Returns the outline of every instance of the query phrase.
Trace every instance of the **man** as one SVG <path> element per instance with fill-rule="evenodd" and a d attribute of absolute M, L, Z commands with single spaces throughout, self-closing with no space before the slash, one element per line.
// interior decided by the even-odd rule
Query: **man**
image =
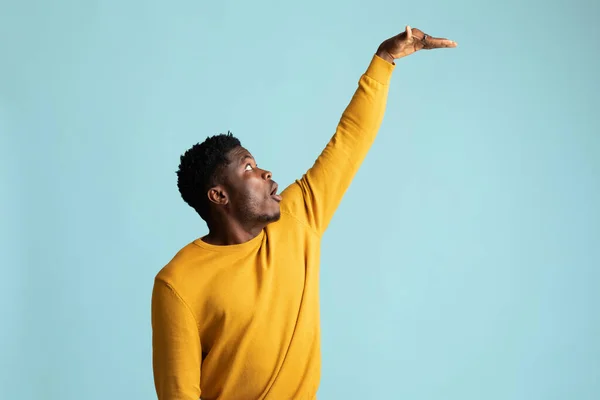
<path fill-rule="evenodd" d="M 260 168 L 250 153 L 230 134 L 215 135 L 192 147 L 182 156 L 178 172 L 178 186 L 183 198 L 207 223 L 209 233 L 184 247 L 156 276 L 152 297 L 153 359 L 155 384 L 159 400 L 236 399 L 253 400 L 315 399 L 320 379 L 319 260 L 321 238 L 345 192 L 374 140 L 383 118 L 394 61 L 422 49 L 455 47 L 456 43 L 446 39 L 431 37 L 407 26 L 404 32 L 385 41 L 380 45 L 341 119 L 334 135 L 313 166 L 280 194 L 270 172 Z"/>

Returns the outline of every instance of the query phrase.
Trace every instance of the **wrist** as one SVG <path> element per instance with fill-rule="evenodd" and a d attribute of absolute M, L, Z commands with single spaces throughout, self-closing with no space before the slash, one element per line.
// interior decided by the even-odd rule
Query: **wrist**
<path fill-rule="evenodd" d="M 390 63 L 394 65 L 394 58 L 386 51 L 382 49 L 378 49 L 375 55 Z"/>

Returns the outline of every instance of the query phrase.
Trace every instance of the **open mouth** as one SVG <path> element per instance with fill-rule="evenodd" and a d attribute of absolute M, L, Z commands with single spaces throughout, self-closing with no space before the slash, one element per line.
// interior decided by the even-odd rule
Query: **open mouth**
<path fill-rule="evenodd" d="M 278 186 L 275 182 L 273 185 L 273 186 L 272 190 L 270 194 L 271 198 L 278 202 L 279 202 L 283 199 L 282 198 L 281 196 L 277 194 Z"/>

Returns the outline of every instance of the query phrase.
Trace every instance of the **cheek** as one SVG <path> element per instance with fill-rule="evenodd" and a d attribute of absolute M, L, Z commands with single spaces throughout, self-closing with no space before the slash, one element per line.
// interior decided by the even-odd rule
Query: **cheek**
<path fill-rule="evenodd" d="M 264 201 L 266 197 L 266 188 L 263 181 L 262 183 L 259 179 L 254 179 L 248 181 L 244 188 L 244 196 L 248 199 L 255 203 L 260 203 Z"/>
<path fill-rule="evenodd" d="M 260 206 L 265 200 L 265 195 L 257 188 L 253 187 L 247 184 L 246 186 L 239 188 L 234 200 L 236 204 L 242 207 L 251 208 L 256 208 Z"/>
<path fill-rule="evenodd" d="M 263 208 L 265 203 L 269 200 L 268 189 L 264 182 L 262 182 L 260 178 L 251 178 L 241 182 L 233 188 L 232 203 L 234 203 L 236 208 L 256 209 Z"/>

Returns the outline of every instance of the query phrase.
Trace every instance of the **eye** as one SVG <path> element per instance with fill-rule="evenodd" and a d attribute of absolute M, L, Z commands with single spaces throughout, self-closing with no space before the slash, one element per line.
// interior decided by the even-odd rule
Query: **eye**
<path fill-rule="evenodd" d="M 246 171 L 252 170 L 252 166 L 251 164 L 247 164 L 245 168 Z"/>

